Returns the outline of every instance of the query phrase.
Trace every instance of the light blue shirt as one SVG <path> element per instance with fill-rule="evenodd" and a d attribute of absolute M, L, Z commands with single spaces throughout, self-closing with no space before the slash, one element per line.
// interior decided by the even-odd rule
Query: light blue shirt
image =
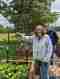
<path fill-rule="evenodd" d="M 39 40 L 38 41 L 38 37 L 35 37 L 31 40 L 33 40 L 33 64 L 35 59 L 39 60 L 43 62 L 49 62 L 53 51 L 53 48 L 51 40 L 49 36 L 47 37 L 43 37 Z"/>
<path fill-rule="evenodd" d="M 43 36 L 39 41 L 38 38 L 39 37 L 33 36 L 25 36 L 23 37 L 27 40 L 25 41 L 30 41 L 28 40 L 32 41 L 33 55 L 33 59 L 32 63 L 35 63 L 35 60 L 39 60 L 43 62 L 49 62 L 50 61 L 53 50 L 53 46 L 51 40 L 49 36 L 45 37 L 47 36 Z"/>

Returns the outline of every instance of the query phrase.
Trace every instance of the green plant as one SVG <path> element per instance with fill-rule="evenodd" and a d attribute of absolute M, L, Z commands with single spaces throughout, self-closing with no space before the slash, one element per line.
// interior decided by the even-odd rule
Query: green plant
<path fill-rule="evenodd" d="M 0 64 L 0 79 L 27 79 L 27 75 L 28 71 L 27 69 L 28 69 L 27 65 L 22 65 L 10 64 Z"/>
<path fill-rule="evenodd" d="M 18 79 L 27 79 L 28 69 L 27 65 L 17 65 L 16 67 L 17 69 Z"/>
<path fill-rule="evenodd" d="M 0 76 L 1 78 L 2 79 L 16 79 L 16 65 L 8 64 L 1 64 L 0 67 L 0 75 L 1 75 L 3 76 Z"/>

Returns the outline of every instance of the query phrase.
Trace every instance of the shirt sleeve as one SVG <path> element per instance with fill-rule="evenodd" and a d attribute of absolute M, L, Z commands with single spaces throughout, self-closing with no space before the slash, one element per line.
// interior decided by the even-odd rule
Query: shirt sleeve
<path fill-rule="evenodd" d="M 44 60 L 47 61 L 49 61 L 53 52 L 53 47 L 50 37 L 48 37 L 46 44 L 47 44 L 46 49 L 47 49 L 46 53 L 45 57 L 46 56 Z"/>

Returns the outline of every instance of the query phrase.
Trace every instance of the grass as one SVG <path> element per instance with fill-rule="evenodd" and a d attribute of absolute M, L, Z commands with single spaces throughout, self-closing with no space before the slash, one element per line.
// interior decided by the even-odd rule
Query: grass
<path fill-rule="evenodd" d="M 6 49 L 6 45 L 2 48 L 0 48 L 0 60 L 5 59 L 7 59 L 7 55 L 9 59 L 10 57 L 12 59 L 16 57 L 16 45 L 8 45 L 8 50 Z"/>
<path fill-rule="evenodd" d="M 5 59 L 7 59 L 7 55 L 9 59 L 10 57 L 12 59 L 16 57 L 16 34 L 14 33 L 9 33 L 9 43 L 8 40 L 8 33 L 0 33 L 0 60 Z M 7 49 L 8 46 L 8 51 Z"/>
<path fill-rule="evenodd" d="M 8 37 L 8 33 L 0 33 L 0 43 L 8 43 L 8 41 L 14 43 L 12 42 L 16 42 L 16 34 L 14 33 L 9 33 L 9 40 Z"/>

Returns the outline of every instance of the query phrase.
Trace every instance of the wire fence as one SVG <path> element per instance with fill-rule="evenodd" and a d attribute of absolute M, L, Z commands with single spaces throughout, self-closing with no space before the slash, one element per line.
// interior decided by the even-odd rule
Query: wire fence
<path fill-rule="evenodd" d="M 6 32 L 8 33 L 0 33 L 0 38 L 1 36 L 0 41 L 0 63 L 8 63 L 10 61 L 15 61 L 16 59 L 16 33 L 14 33 L 8 32 L 10 33 Z"/>

